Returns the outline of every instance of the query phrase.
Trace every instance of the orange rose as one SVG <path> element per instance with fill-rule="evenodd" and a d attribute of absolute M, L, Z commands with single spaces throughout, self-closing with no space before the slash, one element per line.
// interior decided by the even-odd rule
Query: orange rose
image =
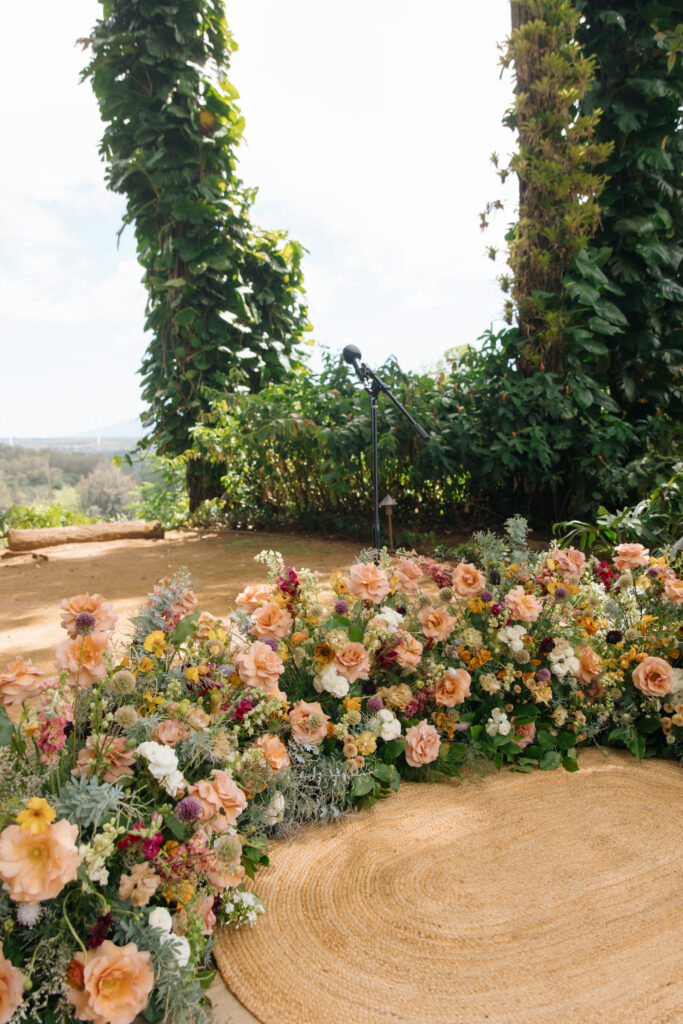
<path fill-rule="evenodd" d="M 94 633 L 88 636 L 67 637 L 57 648 L 55 655 L 55 664 L 60 671 L 66 670 L 69 674 L 71 683 L 75 685 L 78 679 L 78 686 L 88 688 L 107 675 L 107 668 L 103 659 L 103 654 L 108 645 L 107 637 L 102 633 Z"/>
<path fill-rule="evenodd" d="M 154 985 L 154 974 L 149 951 L 139 951 L 135 943 L 119 946 L 107 939 L 97 948 L 88 950 L 86 964 L 84 953 L 78 952 L 73 959 L 82 967 L 83 988 L 67 985 L 67 998 L 74 1008 L 75 1019 L 101 1024 L 131 1024 L 137 1015 L 145 1010 Z"/>
<path fill-rule="evenodd" d="M 91 595 L 84 593 L 61 601 L 61 624 L 71 637 L 76 637 L 76 619 L 79 614 L 85 612 L 94 616 L 96 621 L 94 631 L 104 633 L 111 633 L 115 627 L 118 617 L 113 611 L 113 605 L 98 594 Z"/>
<path fill-rule="evenodd" d="M 411 559 L 405 558 L 399 561 L 394 569 L 394 574 L 393 581 L 397 590 L 405 594 L 413 593 L 417 591 L 417 582 L 424 576 L 424 572 L 417 562 Z"/>
<path fill-rule="evenodd" d="M 622 572 L 647 565 L 649 562 L 649 549 L 644 548 L 643 545 L 634 543 L 627 543 L 616 546 L 615 550 L 614 565 Z"/>
<path fill-rule="evenodd" d="M 367 678 L 369 674 L 369 654 L 361 642 L 348 642 L 343 649 L 335 654 L 334 664 L 337 671 L 342 676 L 351 684 L 360 678 Z"/>
<path fill-rule="evenodd" d="M 188 788 L 187 795 L 195 798 L 201 805 L 202 811 L 199 821 L 203 824 L 210 824 L 211 829 L 216 832 L 226 832 L 229 827 L 236 825 L 238 817 L 248 804 L 244 792 L 240 789 L 227 772 L 215 769 L 211 779 L 200 780 Z"/>
<path fill-rule="evenodd" d="M 543 604 L 532 594 L 527 593 L 521 585 L 509 591 L 505 599 L 505 602 L 513 619 L 517 619 L 524 622 L 533 622 L 538 619 L 543 610 Z"/>
<path fill-rule="evenodd" d="M 556 562 L 558 567 L 562 573 L 568 576 L 581 576 L 585 566 L 586 558 L 584 553 L 570 545 L 569 547 L 563 550 L 554 550 L 550 552 L 550 557 Z"/>
<path fill-rule="evenodd" d="M 402 632 L 400 641 L 393 650 L 396 662 L 400 667 L 411 671 L 415 671 L 420 662 L 423 649 L 423 645 L 408 632 Z"/>
<path fill-rule="evenodd" d="M 135 752 L 127 748 L 125 737 L 121 736 L 113 737 L 102 735 L 98 737 L 91 735 L 87 737 L 85 747 L 80 750 L 76 767 L 72 769 L 72 774 L 77 777 L 85 776 L 90 777 L 97 766 L 98 777 L 104 782 L 113 783 L 123 776 L 133 776 L 134 772 L 131 766 L 135 763 Z"/>
<path fill-rule="evenodd" d="M 302 744 L 312 746 L 318 745 L 327 735 L 327 722 L 331 719 L 323 712 L 319 702 L 307 702 L 300 700 L 293 705 L 288 714 L 288 718 L 291 725 L 291 734 L 293 739 Z"/>
<path fill-rule="evenodd" d="M 14 1012 L 23 1001 L 23 988 L 26 976 L 4 957 L 2 946 L 0 943 L 0 1024 L 8 1024 Z"/>
<path fill-rule="evenodd" d="M 248 651 L 239 653 L 234 659 L 235 665 L 241 679 L 246 685 L 258 688 L 277 695 L 279 676 L 284 672 L 285 668 L 281 658 L 266 644 L 260 641 L 255 641 Z"/>
<path fill-rule="evenodd" d="M 683 581 L 675 576 L 670 576 L 664 581 L 664 597 L 673 603 L 678 604 L 683 603 Z"/>
<path fill-rule="evenodd" d="M 234 827 L 237 823 L 237 819 L 247 805 L 247 800 L 243 791 L 234 781 L 228 772 L 223 770 L 213 769 L 211 780 L 222 809 L 225 814 L 225 820 L 229 826 Z"/>
<path fill-rule="evenodd" d="M 464 669 L 458 669 L 448 668 L 445 673 L 435 685 L 435 702 L 449 708 L 461 703 L 470 695 L 471 675 Z"/>
<path fill-rule="evenodd" d="M 577 652 L 577 656 L 579 663 L 579 668 L 573 673 L 580 682 L 587 685 L 601 672 L 602 664 L 599 656 L 589 646 L 584 646 Z"/>
<path fill-rule="evenodd" d="M 408 764 L 413 767 L 420 767 L 436 760 L 438 755 L 441 743 L 439 735 L 435 727 L 423 719 L 418 725 L 410 728 L 406 732 L 406 738 L 405 757 Z"/>
<path fill-rule="evenodd" d="M 291 614 L 274 602 L 269 602 L 252 611 L 252 623 L 251 632 L 260 639 L 282 639 L 290 630 L 293 623 L 293 618 Z"/>
<path fill-rule="evenodd" d="M 76 845 L 78 826 L 63 819 L 47 826 L 45 831 L 36 836 L 16 825 L 9 825 L 0 835 L 0 878 L 5 884 L 12 899 L 18 902 L 36 903 L 55 898 L 67 883 L 75 880 L 81 860 Z"/>
<path fill-rule="evenodd" d="M 486 579 L 483 573 L 478 570 L 474 565 L 467 563 L 459 563 L 452 572 L 452 584 L 454 592 L 459 596 L 465 598 L 475 597 L 485 589 L 486 583 Z"/>
<path fill-rule="evenodd" d="M 351 567 L 347 581 L 350 592 L 359 599 L 379 603 L 386 597 L 390 590 L 390 586 L 386 573 L 372 563 L 367 564 L 359 563 Z"/>
<path fill-rule="evenodd" d="M 656 657 L 648 656 L 642 661 L 633 672 L 633 683 L 644 695 L 654 697 L 662 697 L 672 692 L 673 668 L 663 659 Z"/>
<path fill-rule="evenodd" d="M 236 604 L 250 614 L 263 603 L 271 600 L 273 595 L 273 588 L 265 584 L 259 584 L 255 586 L 249 586 L 236 597 Z"/>
<path fill-rule="evenodd" d="M 217 867 L 207 872 L 208 879 L 212 886 L 218 890 L 223 890 L 227 888 L 235 888 L 242 883 L 245 877 L 245 869 L 241 864 L 233 870 Z"/>
<path fill-rule="evenodd" d="M 6 673 L 0 675 L 0 703 L 5 706 L 21 703 L 25 700 L 37 696 L 42 689 L 44 684 L 43 674 L 33 666 L 31 660 L 25 661 L 21 656 L 17 656 L 8 666 Z"/>
<path fill-rule="evenodd" d="M 266 760 L 273 771 L 278 771 L 289 766 L 290 762 L 289 754 L 285 745 L 278 737 L 272 734 L 265 734 L 256 739 L 255 746 L 263 751 Z"/>
<path fill-rule="evenodd" d="M 442 641 L 448 638 L 454 630 L 456 623 L 456 619 L 448 614 L 447 608 L 441 607 L 437 608 L 429 607 L 424 607 L 419 611 L 418 618 L 422 625 L 422 630 L 425 636 L 436 641 Z"/>

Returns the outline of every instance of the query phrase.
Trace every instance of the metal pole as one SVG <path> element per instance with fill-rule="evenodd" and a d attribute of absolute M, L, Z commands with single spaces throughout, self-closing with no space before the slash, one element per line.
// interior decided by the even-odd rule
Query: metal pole
<path fill-rule="evenodd" d="M 374 381 L 370 391 L 370 400 L 372 447 L 374 516 L 373 527 L 373 546 L 378 552 L 381 546 L 380 537 L 379 492 L 378 434 L 378 393 Z"/>

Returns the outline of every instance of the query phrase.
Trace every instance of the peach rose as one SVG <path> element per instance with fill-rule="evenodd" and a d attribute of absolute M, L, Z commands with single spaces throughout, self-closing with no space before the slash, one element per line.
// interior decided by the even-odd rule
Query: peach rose
<path fill-rule="evenodd" d="M 339 651 L 335 654 L 334 665 L 337 671 L 341 675 L 352 685 L 358 679 L 368 677 L 370 668 L 368 652 L 361 642 L 349 642 Z"/>
<path fill-rule="evenodd" d="M 427 606 L 421 609 L 418 615 L 418 618 L 422 625 L 422 630 L 425 636 L 436 641 L 442 641 L 448 638 L 454 630 L 456 623 L 456 619 L 448 614 L 447 608 L 441 607 L 435 608 Z"/>
<path fill-rule="evenodd" d="M 448 707 L 452 707 L 463 702 L 470 694 L 471 676 L 469 672 L 464 669 L 458 669 L 448 668 L 443 676 L 435 683 L 435 703 Z"/>
<path fill-rule="evenodd" d="M 238 817 L 247 806 L 247 800 L 245 794 L 232 779 L 228 773 L 222 770 L 214 770 L 211 779 L 204 779 L 188 787 L 187 795 L 196 798 L 203 809 L 199 819 L 202 824 L 211 823 L 211 830 L 218 832 L 226 832 L 228 828 L 236 825 Z"/>
<path fill-rule="evenodd" d="M 0 876 L 13 900 L 19 902 L 36 903 L 55 898 L 68 882 L 75 881 L 81 860 L 76 844 L 79 828 L 63 818 L 48 826 L 41 834 L 34 835 L 17 825 L 9 825 L 0 835 Z"/>
<path fill-rule="evenodd" d="M 208 896 L 195 907 L 197 916 L 202 924 L 202 934 L 207 936 L 212 935 L 217 919 L 213 911 L 214 896 Z M 185 935 L 190 926 L 186 909 L 182 906 L 173 916 L 173 933 L 180 935 Z"/>
<path fill-rule="evenodd" d="M 291 734 L 293 739 L 302 744 L 312 746 L 318 745 L 327 735 L 327 724 L 330 719 L 323 711 L 319 702 L 307 702 L 300 700 L 293 705 L 288 714 L 288 718 L 291 725 Z"/>
<path fill-rule="evenodd" d="M 241 865 L 233 870 L 225 869 L 218 867 L 207 872 L 207 877 L 212 886 L 219 890 L 223 890 L 227 888 L 235 888 L 242 883 L 245 877 L 245 868 Z"/>
<path fill-rule="evenodd" d="M 261 689 L 269 693 L 278 693 L 278 686 L 279 676 L 284 672 L 285 668 L 281 658 L 266 644 L 260 641 L 255 641 L 247 652 L 240 652 L 234 659 L 235 666 L 241 679 L 246 685 Z"/>
<path fill-rule="evenodd" d="M 236 597 L 236 604 L 250 614 L 262 604 L 271 600 L 273 596 L 273 589 L 270 585 L 262 584 L 247 587 Z"/>
<path fill-rule="evenodd" d="M 401 633 L 401 639 L 393 651 L 397 663 L 400 667 L 411 671 L 415 671 L 420 662 L 423 649 L 423 645 L 408 632 Z"/>
<path fill-rule="evenodd" d="M 255 741 L 255 746 L 259 748 L 263 751 L 265 758 L 270 767 L 274 771 L 278 771 L 289 766 L 290 762 L 289 754 L 285 745 L 278 737 L 272 734 L 264 734 Z"/>
<path fill-rule="evenodd" d="M 135 864 L 131 869 L 129 874 L 123 874 L 120 879 L 118 894 L 121 900 L 131 899 L 132 905 L 136 907 L 146 906 L 162 882 L 160 875 L 156 874 L 150 864 L 146 862 Z"/>
<path fill-rule="evenodd" d="M 406 730 L 406 738 L 405 757 L 408 764 L 413 767 L 420 767 L 436 760 L 441 744 L 440 738 L 436 728 L 425 720 L 421 720 L 417 725 Z"/>
<path fill-rule="evenodd" d="M 555 562 L 562 573 L 569 576 L 580 577 L 585 567 L 586 558 L 584 553 L 570 545 L 568 548 L 561 550 L 554 550 L 550 552 L 550 556 Z"/>
<path fill-rule="evenodd" d="M 94 631 L 104 633 L 111 633 L 115 627 L 118 617 L 113 610 L 113 604 L 107 601 L 99 594 L 90 595 L 85 593 L 61 601 L 61 624 L 71 637 L 76 637 L 76 619 L 79 614 L 85 612 L 94 616 L 96 621 Z"/>
<path fill-rule="evenodd" d="M 350 592 L 359 599 L 380 603 L 390 591 L 389 581 L 385 572 L 373 564 L 358 563 L 353 565 L 349 571 L 349 576 L 347 582 Z"/>
<path fill-rule="evenodd" d="M 632 676 L 634 684 L 644 695 L 652 697 L 662 697 L 672 692 L 673 668 L 663 659 L 656 657 L 648 656 L 641 662 L 633 672 Z"/>
<path fill-rule="evenodd" d="M 281 639 L 290 631 L 293 624 L 293 618 L 291 614 L 274 602 L 269 602 L 252 611 L 252 623 L 251 632 L 260 639 Z"/>
<path fill-rule="evenodd" d="M 516 724 L 514 717 L 511 722 L 514 732 L 514 740 L 521 749 L 524 749 L 532 743 L 536 734 L 536 726 L 534 722 L 523 724 Z"/>
<path fill-rule="evenodd" d="M 25 661 L 21 656 L 17 656 L 7 667 L 7 672 L 0 675 L 0 703 L 5 706 L 9 706 L 21 703 L 25 700 L 37 696 L 43 688 L 45 681 L 42 673 L 32 665 L 31 660 Z"/>
<path fill-rule="evenodd" d="M 512 618 L 525 622 L 533 622 L 538 619 L 543 610 L 543 604 L 532 594 L 527 593 L 521 585 L 508 592 L 505 601 Z"/>
<path fill-rule="evenodd" d="M 179 721 L 167 719 L 161 722 L 154 731 L 152 735 L 152 739 L 161 744 L 172 746 L 185 739 L 189 734 L 187 726 Z"/>
<path fill-rule="evenodd" d="M 74 1015 L 77 1020 L 90 1021 L 94 1024 L 131 1024 L 137 1015 L 145 1010 L 154 985 L 154 975 L 150 952 L 139 950 L 134 942 L 120 947 L 107 939 L 97 948 L 88 950 L 86 963 L 83 952 L 78 952 L 73 959 L 82 969 L 83 988 L 67 985 L 67 998 L 74 1008 Z"/>
<path fill-rule="evenodd" d="M 675 604 L 679 604 L 683 603 L 683 581 L 675 576 L 669 576 L 665 581 L 663 594 L 668 600 Z"/>
<path fill-rule="evenodd" d="M 55 652 L 55 664 L 60 671 L 66 670 L 69 674 L 71 683 L 75 685 L 78 679 L 78 686 L 88 688 L 107 675 L 107 668 L 103 659 L 103 654 L 108 645 L 107 637 L 101 633 L 94 633 L 84 637 L 79 636 L 69 637 L 60 643 Z"/>
<path fill-rule="evenodd" d="M 23 1001 L 23 988 L 26 978 L 24 974 L 16 968 L 5 956 L 0 942 L 0 1024 L 8 1024 L 14 1012 Z"/>
<path fill-rule="evenodd" d="M 125 737 L 120 736 L 114 737 L 102 735 L 98 737 L 89 734 L 86 741 L 86 745 L 79 752 L 77 765 L 72 770 L 71 774 L 77 777 L 85 776 L 90 777 L 96 771 L 101 780 L 108 783 L 113 783 L 123 776 L 133 776 L 134 772 L 132 766 L 135 762 L 135 751 L 127 749 Z"/>
<path fill-rule="evenodd" d="M 394 569 L 394 574 L 393 581 L 397 590 L 405 594 L 415 593 L 418 588 L 418 581 L 424 576 L 424 572 L 417 562 L 411 559 L 403 558 L 397 564 Z"/>
<path fill-rule="evenodd" d="M 617 546 L 615 549 L 614 565 L 622 572 L 632 569 L 648 565 L 649 561 L 649 549 L 644 548 L 643 545 L 635 543 L 625 543 Z"/>
<path fill-rule="evenodd" d="M 465 598 L 475 597 L 485 589 L 486 585 L 486 579 L 483 573 L 477 569 L 474 565 L 465 562 L 457 564 L 453 571 L 452 576 L 452 584 L 454 592 L 459 596 Z"/>
<path fill-rule="evenodd" d="M 588 646 L 585 646 L 576 652 L 576 656 L 579 662 L 579 666 L 574 673 L 577 679 L 582 683 L 587 685 L 602 671 L 602 665 L 599 655 Z"/>

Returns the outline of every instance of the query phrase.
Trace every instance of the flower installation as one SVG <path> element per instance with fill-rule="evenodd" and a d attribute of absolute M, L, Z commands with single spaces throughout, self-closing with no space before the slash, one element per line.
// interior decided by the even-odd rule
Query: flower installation
<path fill-rule="evenodd" d="M 267 836 L 306 820 L 324 821 L 393 793 L 403 777 L 414 779 L 454 774 L 476 757 L 517 771 L 578 769 L 577 749 L 588 742 L 625 746 L 637 757 L 683 757 L 683 690 L 680 564 L 633 544 L 618 545 L 610 564 L 573 549 L 509 553 L 493 535 L 482 534 L 477 558 L 449 568 L 411 553 L 362 561 L 322 582 L 314 572 L 287 567 L 275 551 L 260 554 L 268 579 L 241 592 L 227 621 L 199 611 L 186 571 L 159 582 L 133 623 L 134 634 L 124 650 L 115 650 L 111 639 L 117 616 L 101 595 L 79 595 L 62 602 L 61 619 L 66 636 L 55 652 L 56 674 L 48 678 L 19 656 L 0 675 L 0 1022 L 130 1024 L 138 1014 L 152 1022 L 213 1019 L 204 989 L 210 981 L 212 933 L 217 926 L 253 924 L 264 907 L 247 881 L 267 862 Z"/>

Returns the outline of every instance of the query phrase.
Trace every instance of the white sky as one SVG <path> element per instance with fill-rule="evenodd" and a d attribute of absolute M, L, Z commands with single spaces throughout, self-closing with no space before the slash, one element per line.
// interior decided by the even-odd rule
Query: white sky
<path fill-rule="evenodd" d="M 495 279 L 501 268 L 485 256 L 485 245 L 500 243 L 512 206 L 485 235 L 479 231 L 479 211 L 502 191 L 489 159 L 491 152 L 509 153 L 514 136 L 499 123 L 512 95 L 509 77 L 500 82 L 497 45 L 509 31 L 509 0 L 478 0 L 473 4 L 443 0 L 322 0 L 227 0 L 227 19 L 241 49 L 234 56 L 230 76 L 241 95 L 247 143 L 240 156 L 241 177 L 260 190 L 253 219 L 264 227 L 286 229 L 310 250 L 304 266 L 314 338 L 334 350 L 356 343 L 369 363 L 378 364 L 394 353 L 403 367 L 417 369 L 436 363 L 447 347 L 471 342 L 500 316 L 503 300 Z M 85 56 L 74 40 L 87 34 L 102 8 L 95 0 L 33 0 L 29 28 L 24 4 L 4 2 L 0 22 L 0 88 L 4 144 L 0 168 L 0 438 L 67 435 L 132 417 L 141 410 L 137 370 L 146 344 L 142 328 L 145 298 L 131 230 L 116 249 L 124 200 L 107 192 L 97 148 L 102 126 L 89 83 L 77 84 Z"/>

